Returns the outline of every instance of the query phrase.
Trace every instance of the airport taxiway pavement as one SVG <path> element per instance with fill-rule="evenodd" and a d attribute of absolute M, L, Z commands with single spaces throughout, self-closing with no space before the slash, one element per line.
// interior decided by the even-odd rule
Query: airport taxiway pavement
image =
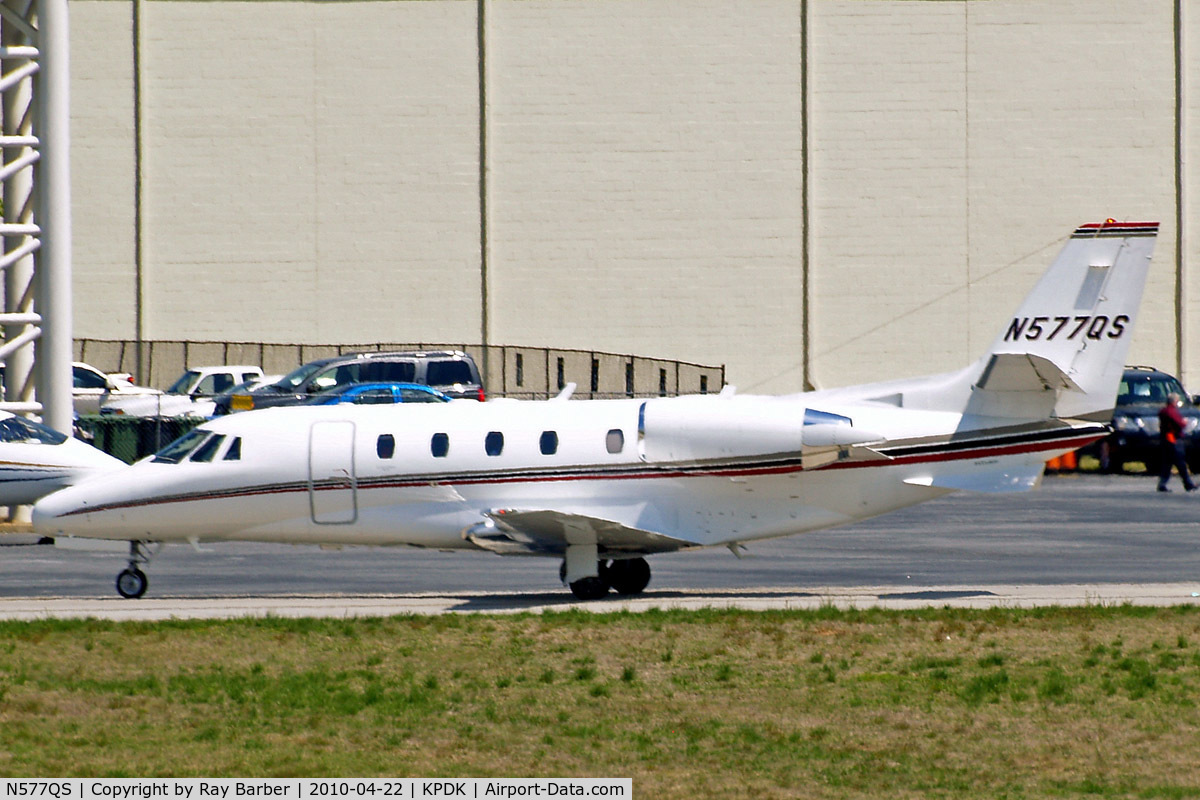
<path fill-rule="evenodd" d="M 406 613 L 509 612 L 575 608 L 594 610 L 736 606 L 751 608 L 970 606 L 1117 604 L 1174 605 L 1200 603 L 1200 493 L 1156 494 L 1152 477 L 1075 475 L 1048 478 L 1040 489 L 1028 494 L 990 495 L 957 494 L 854 525 L 748 545 L 746 557 L 739 559 L 723 548 L 651 557 L 653 581 L 642 597 L 579 604 L 557 581 L 558 562 L 535 558 L 502 558 L 486 553 L 442 553 L 406 548 L 351 548 L 330 552 L 311 547 L 231 542 L 205 545 L 198 551 L 186 545 L 167 546 L 148 567 L 149 593 L 139 601 L 117 598 L 112 582 L 126 560 L 121 554 L 79 552 L 38 545 L 33 535 L 0 535 L 0 618 L 21 619 L 78 616 L 131 619 L 249 616 L 359 616 Z"/>
<path fill-rule="evenodd" d="M 149 598 L 133 601 L 116 598 L 0 598 L 0 619 L 21 620 L 91 618 L 119 621 L 150 621 L 174 619 L 222 619 L 256 617 L 294 618 L 299 617 L 344 618 L 461 613 L 536 613 L 577 609 L 599 613 L 623 611 L 640 612 L 648 610 L 734 608 L 753 610 L 796 610 L 834 607 L 841 609 L 911 609 L 931 607 L 985 608 L 1026 608 L 1042 606 L 1101 606 L 1120 605 L 1167 606 L 1200 604 L 1200 594 L 1194 584 L 1075 584 L 1056 586 L 916 587 L 909 586 L 873 587 L 784 588 L 742 591 L 648 591 L 639 597 L 581 603 L 562 593 L 499 593 L 359 596 L 281 596 L 277 597 Z"/>

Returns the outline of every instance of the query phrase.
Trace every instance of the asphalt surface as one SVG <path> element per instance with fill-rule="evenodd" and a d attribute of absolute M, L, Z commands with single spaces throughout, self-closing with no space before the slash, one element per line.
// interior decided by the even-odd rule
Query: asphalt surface
<path fill-rule="evenodd" d="M 538 558 L 503 558 L 489 554 L 433 552 L 409 548 L 348 548 L 332 552 L 309 546 L 232 543 L 204 545 L 201 552 L 183 544 L 164 547 L 147 569 L 150 590 L 142 600 L 126 601 L 116 596 L 113 579 L 126 563 L 123 554 L 82 552 L 37 545 L 31 535 L 0 535 L 0 618 L 95 615 L 119 618 L 313 614 L 438 613 L 457 610 L 511 611 L 584 605 L 589 608 L 718 605 L 789 607 L 819 605 L 1025 605 L 1091 602 L 1198 603 L 1200 599 L 1200 493 L 1155 493 L 1155 479 L 1135 476 L 1071 475 L 1047 478 L 1039 490 L 1024 494 L 986 495 L 960 493 L 858 524 L 751 545 L 740 559 L 724 549 L 652 556 L 653 582 L 640 598 L 579 605 L 557 580 L 558 561 Z"/>

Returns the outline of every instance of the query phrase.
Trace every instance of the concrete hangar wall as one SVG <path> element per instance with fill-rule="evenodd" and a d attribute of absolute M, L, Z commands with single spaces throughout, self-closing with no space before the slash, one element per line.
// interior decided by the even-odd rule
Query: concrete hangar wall
<path fill-rule="evenodd" d="M 1198 240 L 1194 167 L 1200 158 L 1200 63 L 1200 9 L 1186 3 L 875 0 L 381 0 L 377 2 L 74 0 L 71 6 L 76 337 L 300 342 L 447 341 L 585 348 L 728 365 L 728 379 L 746 391 L 781 392 L 957 368 L 985 347 L 1076 224 L 1111 217 L 1164 223 L 1131 359 L 1184 371 L 1200 387 Z"/>

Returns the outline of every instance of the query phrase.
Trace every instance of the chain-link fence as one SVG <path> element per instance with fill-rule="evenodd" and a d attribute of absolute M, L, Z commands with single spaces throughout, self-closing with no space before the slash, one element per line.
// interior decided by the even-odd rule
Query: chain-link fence
<path fill-rule="evenodd" d="M 461 350 L 470 354 L 481 369 L 488 395 L 532 399 L 552 397 L 569 383 L 576 383 L 576 399 L 653 396 L 717 392 L 724 386 L 725 367 L 599 351 L 512 346 L 484 346 L 460 343 L 388 343 L 325 345 L 161 340 L 151 341 L 76 339 L 75 357 L 106 372 L 133 373 L 136 383 L 163 388 L 190 366 L 240 364 L 261 366 L 267 374 L 285 374 L 300 365 L 319 358 L 357 352 L 428 350 Z"/>
<path fill-rule="evenodd" d="M 259 365 L 269 374 L 282 374 L 314 359 L 354 352 L 429 350 L 461 350 L 472 355 L 483 372 L 488 395 L 542 400 L 557 394 L 570 383 L 576 384 L 575 399 L 660 396 L 720 391 L 724 383 L 725 367 L 596 351 L 506 346 L 482 346 L 457 343 L 386 343 L 363 345 L 322 345 L 201 342 L 168 340 L 148 341 L 78 339 L 75 343 L 75 357 L 106 372 L 133 373 L 136 383 L 163 388 L 190 367 L 232 364 Z M 198 416 L 174 416 L 84 415 L 77 422 L 77 434 L 100 449 L 128 463 L 154 453 L 206 419 Z"/>
<path fill-rule="evenodd" d="M 131 463 L 139 459 L 157 452 L 172 441 L 207 420 L 199 417 L 146 417 L 85 415 L 78 418 L 76 435 L 107 453 L 127 463 Z"/>

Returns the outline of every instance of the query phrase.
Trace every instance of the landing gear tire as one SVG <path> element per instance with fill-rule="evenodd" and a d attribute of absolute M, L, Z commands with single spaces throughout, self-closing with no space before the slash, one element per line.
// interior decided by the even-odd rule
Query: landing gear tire
<path fill-rule="evenodd" d="M 600 575 L 618 595 L 634 595 L 639 594 L 646 588 L 651 578 L 650 566 L 644 558 L 614 560 L 603 566 Z"/>
<path fill-rule="evenodd" d="M 146 576 L 139 568 L 127 568 L 118 574 L 116 581 L 116 589 L 122 597 L 131 599 L 143 596 L 147 590 L 148 582 Z"/>
<path fill-rule="evenodd" d="M 584 577 L 568 585 L 573 593 L 579 600 L 596 600 L 605 597 L 609 592 L 609 585 L 602 577 Z"/>

